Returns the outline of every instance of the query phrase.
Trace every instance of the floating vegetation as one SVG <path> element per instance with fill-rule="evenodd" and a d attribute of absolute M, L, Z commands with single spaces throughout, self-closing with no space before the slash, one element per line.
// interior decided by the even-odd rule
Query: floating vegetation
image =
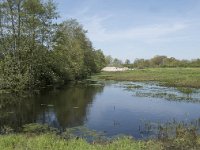
<path fill-rule="evenodd" d="M 98 142 L 96 141 L 101 142 L 106 141 L 110 139 L 104 135 L 106 134 L 102 132 L 98 132 L 94 130 L 88 129 L 87 127 L 83 126 L 77 126 L 79 127 L 68 128 L 62 133 L 62 137 L 67 138 L 65 139 L 69 139 L 73 137 L 86 139 L 89 142 L 94 142 L 92 141 Z"/>
<path fill-rule="evenodd" d="M 183 93 L 186 94 L 192 94 L 194 91 L 195 90 L 191 88 L 181 87 L 177 87 L 177 91 L 178 90 Z"/>
<path fill-rule="evenodd" d="M 40 134 L 51 132 L 56 133 L 58 133 L 58 130 L 55 128 L 48 126 L 50 125 L 45 124 L 31 123 L 32 124 L 27 124 L 22 127 L 23 129 L 21 130 L 25 133 L 29 133 Z"/>
<path fill-rule="evenodd" d="M 153 138 L 162 139 L 162 140 L 164 139 L 171 138 L 175 137 L 180 136 L 180 131 L 183 130 L 191 131 L 197 134 L 200 132 L 200 119 L 193 120 L 189 121 L 178 121 L 174 119 L 174 120 L 169 121 L 161 123 L 162 122 L 160 122 L 142 121 L 141 124 L 138 129 L 140 133 L 143 137 Z"/>
<path fill-rule="evenodd" d="M 140 85 L 130 85 L 126 87 L 128 88 L 126 89 L 135 89 L 142 88 L 142 86 Z"/>
<path fill-rule="evenodd" d="M 154 98 L 158 98 L 165 99 L 171 101 L 178 101 L 195 102 L 200 102 L 200 91 L 199 89 L 180 87 L 176 88 L 170 87 L 160 86 L 159 83 L 153 82 L 118 82 L 116 85 L 121 87 L 128 91 L 133 93 L 133 96 L 144 97 Z"/>
<path fill-rule="evenodd" d="M 118 83 L 114 83 L 112 84 L 116 84 L 117 88 L 118 86 L 123 88 L 124 88 L 124 89 L 129 91 L 137 89 L 143 88 L 143 84 L 142 84 L 138 82 L 139 83 L 135 82 L 127 82 L 129 83 L 125 82 L 116 82 Z"/>
<path fill-rule="evenodd" d="M 157 98 L 166 99 L 164 100 L 173 101 L 179 101 L 192 102 L 196 102 L 200 103 L 200 99 L 199 98 L 195 98 L 188 96 L 190 97 L 180 96 L 175 94 L 163 93 L 145 93 L 137 92 L 136 91 L 135 96 L 142 97 Z"/>

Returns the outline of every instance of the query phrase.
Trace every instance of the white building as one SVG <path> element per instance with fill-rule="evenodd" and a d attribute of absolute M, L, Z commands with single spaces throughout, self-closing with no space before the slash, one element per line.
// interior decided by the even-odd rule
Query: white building
<path fill-rule="evenodd" d="M 101 70 L 103 71 L 110 72 L 114 71 L 112 72 L 121 71 L 126 71 L 130 69 L 126 67 L 121 68 L 117 67 L 105 67 Z"/>

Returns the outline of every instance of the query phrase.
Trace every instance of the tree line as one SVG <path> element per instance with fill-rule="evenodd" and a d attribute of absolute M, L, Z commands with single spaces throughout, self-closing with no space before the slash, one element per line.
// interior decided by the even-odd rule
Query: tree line
<path fill-rule="evenodd" d="M 133 68 L 150 68 L 161 67 L 165 68 L 164 67 L 168 68 L 173 67 L 171 68 L 176 67 L 200 67 L 200 59 L 186 60 L 180 60 L 173 57 L 161 56 L 154 56 L 153 58 L 149 59 L 136 59 L 133 64 L 125 64 Z"/>
<path fill-rule="evenodd" d="M 150 59 L 136 59 L 134 62 L 130 63 L 132 62 L 128 59 L 127 59 L 123 62 L 122 60 L 115 58 L 110 57 L 112 56 L 107 56 L 105 57 L 106 63 L 107 65 L 113 67 L 122 67 L 137 68 L 141 69 L 146 68 L 166 67 L 166 68 L 175 67 L 200 67 L 200 59 L 186 60 L 180 60 L 173 57 L 161 56 L 157 55 Z"/>
<path fill-rule="evenodd" d="M 55 21 L 59 16 L 54 2 L 50 0 L 42 1 L 44 0 L 0 0 L 0 89 L 25 90 L 34 89 L 43 86 L 55 84 L 62 84 L 72 80 L 76 80 L 85 78 L 93 73 L 99 72 L 106 64 L 105 56 L 101 50 L 95 50 L 90 39 L 86 36 L 87 31 L 83 27 L 77 20 L 71 19 L 65 21 L 59 24 L 55 23 Z"/>

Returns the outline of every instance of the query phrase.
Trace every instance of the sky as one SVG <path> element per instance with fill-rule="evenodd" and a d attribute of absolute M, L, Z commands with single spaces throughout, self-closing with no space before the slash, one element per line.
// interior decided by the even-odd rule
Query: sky
<path fill-rule="evenodd" d="M 163 55 L 180 59 L 193 59 L 200 58 L 200 0 L 53 0 L 56 2 L 60 18 L 56 21 L 61 22 L 67 19 L 73 18 L 78 20 L 84 27 L 88 31 L 87 35 L 92 42 L 94 47 L 97 49 L 102 49 L 105 55 L 109 55 L 123 60 L 128 59 L 133 61 L 137 58 L 142 58 L 149 59 L 156 55 Z"/>

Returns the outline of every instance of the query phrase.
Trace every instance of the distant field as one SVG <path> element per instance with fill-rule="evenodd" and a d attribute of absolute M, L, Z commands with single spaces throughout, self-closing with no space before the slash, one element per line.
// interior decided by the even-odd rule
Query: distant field
<path fill-rule="evenodd" d="M 130 71 L 120 72 L 101 72 L 101 73 L 94 76 L 94 78 L 109 80 L 124 81 L 157 81 L 162 84 L 166 86 L 183 87 L 200 88 L 200 68 L 150 68 L 146 69 L 139 69 Z"/>

